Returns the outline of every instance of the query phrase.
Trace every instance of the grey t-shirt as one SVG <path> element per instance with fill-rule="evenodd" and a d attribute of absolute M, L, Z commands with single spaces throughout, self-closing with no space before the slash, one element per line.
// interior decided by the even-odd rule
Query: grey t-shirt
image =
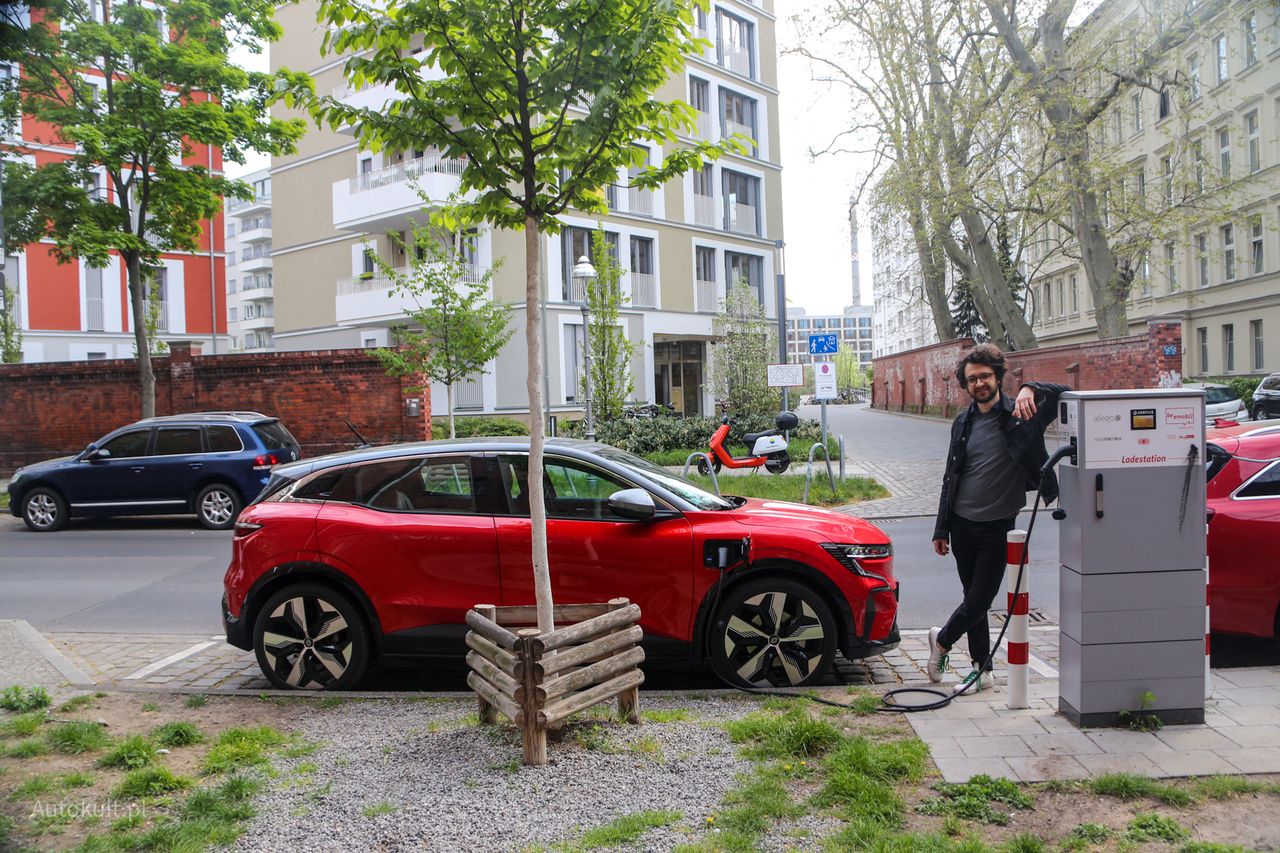
<path fill-rule="evenodd" d="M 960 471 L 953 511 L 957 515 L 967 520 L 981 522 L 1013 518 L 1026 505 L 1025 473 L 1010 453 L 1004 437 L 1000 433 L 1000 413 L 998 407 L 985 414 L 979 413 L 972 418 L 964 466 Z"/>

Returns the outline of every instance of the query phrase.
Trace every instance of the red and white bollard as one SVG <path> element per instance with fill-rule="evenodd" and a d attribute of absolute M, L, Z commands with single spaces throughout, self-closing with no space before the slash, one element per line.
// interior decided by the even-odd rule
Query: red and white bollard
<path fill-rule="evenodd" d="M 1027 532 L 1015 529 L 1008 532 L 1006 541 L 1007 583 L 1008 588 L 1007 605 L 1007 626 L 1005 639 L 1008 662 L 1008 708 L 1013 709 L 1028 708 L 1029 662 L 1029 566 L 1023 566 L 1019 585 L 1019 566 L 1030 559 L 1026 554 Z"/>

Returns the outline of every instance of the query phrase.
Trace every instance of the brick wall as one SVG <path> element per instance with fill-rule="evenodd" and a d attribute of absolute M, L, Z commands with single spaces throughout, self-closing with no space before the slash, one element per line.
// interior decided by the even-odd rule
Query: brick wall
<path fill-rule="evenodd" d="M 431 431 L 429 388 L 413 394 L 404 389 L 409 380 L 387 376 L 377 359 L 366 349 L 203 356 L 189 344 L 175 343 L 169 356 L 152 359 L 156 378 L 156 410 L 158 415 L 217 410 L 254 410 L 279 418 L 299 440 L 305 457 L 349 448 L 358 442 L 341 419 L 348 418 L 371 443 L 430 439 Z M 135 361 L 119 360 L 0 365 L 0 476 L 6 476 L 23 464 L 81 451 L 87 443 L 139 418 L 140 400 Z M 419 416 L 411 416 L 404 401 L 409 397 L 420 398 Z"/>
<path fill-rule="evenodd" d="M 1168 387 L 1180 387 L 1182 358 L 1181 321 L 1175 318 L 1152 318 L 1144 335 L 1006 353 L 1008 367 L 1003 390 L 1012 393 L 1020 383 L 1037 380 L 1069 385 L 1078 390 Z M 972 339 L 962 338 L 875 359 L 872 404 L 875 408 L 939 415 L 948 418 L 970 402 L 968 396 L 955 380 L 954 371 L 963 354 L 974 346 Z"/>

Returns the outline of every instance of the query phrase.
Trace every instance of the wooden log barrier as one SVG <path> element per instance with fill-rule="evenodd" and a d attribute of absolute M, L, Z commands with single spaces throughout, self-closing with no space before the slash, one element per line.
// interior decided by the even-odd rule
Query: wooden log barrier
<path fill-rule="evenodd" d="M 482 724 L 493 724 L 499 711 L 521 729 L 524 761 L 531 766 L 547 763 L 546 729 L 579 712 L 617 696 L 620 718 L 634 724 L 640 723 L 639 688 L 645 677 L 639 666 L 646 657 L 638 644 L 643 637 L 638 606 L 621 597 L 602 604 L 573 604 L 554 607 L 554 620 L 563 627 L 542 635 L 536 627 L 518 627 L 536 622 L 536 609 L 530 606 L 504 607 L 477 605 L 466 614 L 469 675 L 466 682 L 476 694 Z"/>

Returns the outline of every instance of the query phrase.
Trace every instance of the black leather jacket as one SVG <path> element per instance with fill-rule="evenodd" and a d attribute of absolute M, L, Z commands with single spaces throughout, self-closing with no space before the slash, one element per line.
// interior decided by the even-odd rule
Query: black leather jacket
<path fill-rule="evenodd" d="M 1057 416 L 1057 401 L 1061 393 L 1072 390 L 1070 386 L 1041 382 L 1030 382 L 1021 387 L 1030 387 L 1035 391 L 1036 414 L 1030 421 L 1023 421 L 1013 415 L 1015 397 L 1002 393 L 997 409 L 1000 413 L 1000 426 L 1011 454 L 1025 469 L 1027 491 L 1040 487 L 1040 469 L 1048 457 L 1043 438 L 1045 431 Z M 979 410 L 975 401 L 953 420 L 950 444 L 933 539 L 948 539 L 951 513 L 958 478 L 965 462 L 972 417 Z M 1046 504 L 1056 499 L 1059 490 L 1056 477 L 1051 470 L 1046 475 L 1041 494 Z"/>

